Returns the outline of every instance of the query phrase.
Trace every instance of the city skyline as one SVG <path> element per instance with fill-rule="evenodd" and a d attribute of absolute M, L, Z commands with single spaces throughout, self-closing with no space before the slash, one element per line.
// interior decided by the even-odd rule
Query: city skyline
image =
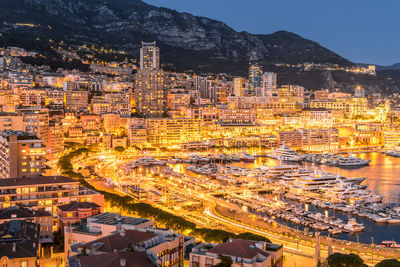
<path fill-rule="evenodd" d="M 235 31 L 220 22 L 145 4 L 139 0 L 60 0 L 32 1 L 28 8 L 18 1 L 5 3 L 0 0 L 0 8 L 7 8 L 0 29 L 0 260 L 1 266 L 94 267 L 275 267 L 400 266 L 400 138 L 400 71 L 386 72 L 374 64 L 355 65 L 319 45 L 287 32 L 264 36 Z M 253 0 L 239 16 L 228 13 L 244 26 L 247 12 L 264 5 Z M 14 14 L 21 14 L 29 20 L 34 12 L 41 15 L 29 23 L 14 20 Z M 62 24 L 46 25 L 56 14 Z M 234 0 L 225 11 L 234 10 L 239 1 Z M 316 9 L 321 5 L 311 0 L 302 6 L 313 4 Z M 216 2 L 211 8 L 217 9 L 224 2 Z M 270 3 L 270 14 L 277 4 Z M 339 6 L 332 4 L 331 12 Z M 251 14 L 257 19 L 258 11 Z"/>
<path fill-rule="evenodd" d="M 282 30 L 289 31 L 316 42 L 355 63 L 374 64 L 388 66 L 400 62 L 400 53 L 397 49 L 400 45 L 400 38 L 394 35 L 396 31 L 396 13 L 400 6 L 400 2 L 390 0 L 383 2 L 369 0 L 365 1 L 354 1 L 350 2 L 342 0 L 338 1 L 328 6 L 322 1 L 294 1 L 290 0 L 280 1 L 268 1 L 256 0 L 244 3 L 239 0 L 220 1 L 215 2 L 208 0 L 197 2 L 178 0 L 144 0 L 148 4 L 175 9 L 180 12 L 186 12 L 222 21 L 237 31 L 245 31 L 256 34 L 268 34 Z"/>

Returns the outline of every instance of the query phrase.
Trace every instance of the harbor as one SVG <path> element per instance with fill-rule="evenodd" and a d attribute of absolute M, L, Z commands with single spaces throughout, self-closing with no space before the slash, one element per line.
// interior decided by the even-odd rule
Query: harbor
<path fill-rule="evenodd" d="M 390 240 L 400 242 L 400 212 L 399 189 L 400 179 L 395 174 L 400 162 L 400 158 L 389 156 L 382 153 L 370 153 L 351 155 L 369 162 L 369 164 L 359 168 L 344 168 L 306 161 L 282 161 L 266 157 L 255 156 L 242 152 L 221 154 L 189 154 L 164 158 L 141 157 L 118 166 L 125 176 L 130 177 L 138 176 L 138 170 L 148 169 L 150 177 L 161 175 L 179 183 L 182 187 L 209 195 L 223 202 L 234 204 L 270 224 L 276 223 L 302 231 L 306 234 L 312 235 L 317 232 L 340 239 L 366 243 L 371 243 L 373 235 L 377 243 Z M 125 178 L 124 185 L 132 185 L 132 178 Z M 165 189 L 157 188 L 158 196 L 162 196 Z M 178 197 L 179 201 L 184 201 L 184 198 Z"/>
<path fill-rule="evenodd" d="M 400 159 L 380 153 L 364 153 L 353 156 L 369 161 L 369 165 L 359 168 L 343 168 L 308 162 L 284 162 L 269 158 L 259 157 L 252 162 L 232 160 L 229 164 L 197 164 L 182 163 L 178 164 L 183 173 L 210 177 L 227 185 L 241 186 L 245 183 L 256 188 L 257 183 L 268 183 L 274 175 L 280 175 L 286 168 L 292 172 L 297 169 L 298 176 L 302 169 L 303 176 L 308 172 L 314 175 L 330 174 L 328 185 L 332 184 L 330 189 L 338 189 L 341 185 L 346 184 L 356 191 L 358 199 L 362 197 L 362 192 L 366 193 L 363 204 L 355 208 L 354 205 L 339 203 L 329 203 L 328 198 L 332 199 L 332 195 L 327 195 L 325 201 L 322 194 L 319 198 L 295 197 L 295 194 L 285 194 L 281 199 L 284 207 L 273 214 L 269 212 L 264 213 L 262 205 L 254 205 L 254 210 L 246 204 L 238 202 L 241 206 L 245 206 L 251 212 L 259 216 L 264 216 L 266 220 L 272 220 L 292 228 L 312 232 L 321 231 L 324 235 L 333 234 L 334 238 L 365 243 L 371 243 L 373 235 L 376 243 L 389 240 L 400 242 L 400 227 L 399 210 L 395 205 L 400 203 L 399 198 L 400 179 L 395 176 L 397 164 L 400 164 Z M 340 177 L 346 177 L 347 183 L 337 182 Z M 284 191 L 285 185 L 279 182 L 274 185 L 279 185 Z M 258 177 L 257 182 L 250 180 L 254 176 Z M 265 173 L 266 165 L 269 169 L 269 176 Z M 234 197 L 230 197 L 229 201 L 235 202 Z M 260 202 L 265 204 L 267 198 Z M 290 175 L 285 175 L 287 180 Z M 249 200 L 249 195 L 245 196 Z M 308 212 L 305 211 L 307 205 Z"/>

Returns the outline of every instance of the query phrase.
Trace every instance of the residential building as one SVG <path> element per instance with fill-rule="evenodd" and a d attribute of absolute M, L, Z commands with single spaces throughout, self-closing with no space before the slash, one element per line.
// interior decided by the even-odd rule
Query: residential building
<path fill-rule="evenodd" d="M 66 91 L 65 94 L 65 109 L 69 111 L 78 112 L 82 112 L 84 113 L 88 111 L 88 91 L 82 90 L 72 90 L 70 91 Z"/>
<path fill-rule="evenodd" d="M 57 206 L 74 201 L 93 202 L 103 207 L 104 203 L 104 196 L 92 190 L 79 186 L 79 181 L 62 176 L 36 176 L 38 177 L 16 178 L 0 179 L 0 209 L 7 208 L 11 206 L 20 206 L 34 209 L 35 210 L 44 210 L 49 212 L 56 216 Z M 52 230 L 57 230 L 57 226 Z"/>
<path fill-rule="evenodd" d="M 12 130 L 19 131 L 25 131 L 25 125 L 23 120 L 23 116 L 19 115 L 16 113 L 9 113 L 1 112 L 0 115 L 0 131 Z"/>
<path fill-rule="evenodd" d="M 78 223 L 83 219 L 99 214 L 103 212 L 103 207 L 95 203 L 91 202 L 73 202 L 58 206 L 57 210 L 58 224 L 61 229 L 64 229 L 65 226 L 70 226 L 76 223 Z"/>
<path fill-rule="evenodd" d="M 257 89 L 255 88 L 262 88 L 263 86 L 263 74 L 262 70 L 260 66 L 256 64 L 252 64 L 249 68 L 249 90 L 248 94 L 252 96 L 254 96 L 256 92 Z"/>
<path fill-rule="evenodd" d="M 300 149 L 308 151 L 336 151 L 339 147 L 339 132 L 337 128 L 311 128 L 309 129 L 299 129 L 291 131 L 283 131 L 279 132 L 279 142 L 281 145 L 284 144 L 294 149 Z"/>
<path fill-rule="evenodd" d="M 257 96 L 262 97 L 267 97 L 265 98 L 271 99 L 273 94 L 276 94 L 277 92 L 277 77 L 276 73 L 269 72 L 265 72 L 262 77 L 262 93 L 259 95 Z"/>
<path fill-rule="evenodd" d="M 120 214 L 107 212 L 106 213 L 102 213 L 92 216 L 86 218 L 86 222 L 81 222 L 81 224 L 78 224 L 64 227 L 64 235 L 65 255 L 67 259 L 71 252 L 71 246 L 77 244 L 81 244 L 85 243 L 90 242 L 99 238 L 107 236 L 117 231 L 124 230 L 133 230 L 148 229 L 153 227 L 153 221 L 151 220 L 144 219 L 132 217 L 122 216 Z"/>
<path fill-rule="evenodd" d="M 142 46 L 140 49 L 140 70 L 150 70 L 159 69 L 160 67 L 160 49 L 156 46 L 156 42 L 142 42 Z"/>
<path fill-rule="evenodd" d="M 70 261 L 76 263 L 81 267 L 94 267 L 92 266 L 101 267 L 115 267 L 119 266 L 124 267 L 153 267 L 157 266 L 153 260 L 149 256 L 146 252 L 126 251 L 122 252 L 110 252 L 101 254 L 86 256 L 81 256 L 74 259 Z"/>
<path fill-rule="evenodd" d="M 21 108 L 17 109 L 18 114 L 23 116 L 25 131 L 35 135 L 42 140 L 43 144 L 47 145 L 48 138 L 49 124 L 49 115 L 47 109 L 38 108 L 34 107 L 28 108 Z"/>
<path fill-rule="evenodd" d="M 123 121 L 121 118 L 120 114 L 114 113 L 108 113 L 102 115 L 104 131 L 108 133 L 116 133 L 120 128 L 126 126 L 122 123 Z"/>
<path fill-rule="evenodd" d="M 93 114 L 85 114 L 81 115 L 81 122 L 83 131 L 87 132 L 90 131 L 96 131 L 100 130 L 101 124 L 101 118 L 99 115 Z"/>
<path fill-rule="evenodd" d="M 41 246 L 39 242 L 40 228 L 39 224 L 22 220 L 12 220 L 0 224 L 0 262 L 1 266 L 20 267 L 20 266 L 27 267 L 35 267 L 39 265 Z"/>
<path fill-rule="evenodd" d="M 35 223 L 40 225 L 40 236 L 37 237 L 41 239 L 44 238 L 51 238 L 53 235 L 53 215 L 47 211 L 39 210 L 34 210 L 22 207 L 15 206 L 11 206 L 4 209 L 0 209 L 0 223 L 8 222 L 14 220 L 21 220 L 30 222 Z"/>
<path fill-rule="evenodd" d="M 141 115 L 151 117 L 159 117 L 165 113 L 166 109 L 166 100 L 165 75 L 163 71 L 158 69 L 152 70 L 146 70 L 139 70 L 136 75 L 135 99 L 136 103 L 136 112 Z"/>
<path fill-rule="evenodd" d="M 235 77 L 233 81 L 233 94 L 236 96 L 244 96 L 244 92 L 246 88 L 245 85 L 245 81 L 244 79 L 240 77 Z"/>
<path fill-rule="evenodd" d="M 46 152 L 47 158 L 51 160 L 56 158 L 62 154 L 64 150 L 64 136 L 63 127 L 62 123 L 54 120 L 49 121 L 48 141 L 46 147 Z"/>
<path fill-rule="evenodd" d="M 9 130 L 0 132 L 0 178 L 9 178 L 14 177 L 19 178 L 35 176 L 41 175 L 44 170 L 44 161 L 43 157 L 45 154 L 45 150 L 41 139 L 30 133 Z"/>
<path fill-rule="evenodd" d="M 221 244 L 201 244 L 193 248 L 190 254 L 190 267 L 207 267 L 214 266 L 221 262 L 220 256 L 230 257 L 232 260 L 232 267 L 237 267 L 241 266 L 246 267 L 283 267 L 283 248 L 281 245 L 273 244 L 261 241 L 256 241 L 237 239 L 230 239 Z"/>
<path fill-rule="evenodd" d="M 46 105 L 46 91 L 45 89 L 41 89 L 25 88 L 27 89 L 23 89 L 20 95 L 21 103 L 22 106 L 27 107 L 40 107 L 44 108 Z"/>
<path fill-rule="evenodd" d="M 99 255 L 112 252 L 122 252 L 127 251 L 131 247 L 133 251 L 138 251 L 145 252 L 155 262 L 160 266 L 173 267 L 184 267 L 184 259 L 185 249 L 189 244 L 193 244 L 195 238 L 187 238 L 182 235 L 173 233 L 169 230 L 152 228 L 151 229 L 141 230 L 121 230 L 115 233 L 99 238 L 87 243 L 72 246 L 72 255 L 75 251 L 76 255 L 82 254 L 84 250 L 91 255 Z M 70 257 L 69 261 L 76 259 L 76 256 Z"/>

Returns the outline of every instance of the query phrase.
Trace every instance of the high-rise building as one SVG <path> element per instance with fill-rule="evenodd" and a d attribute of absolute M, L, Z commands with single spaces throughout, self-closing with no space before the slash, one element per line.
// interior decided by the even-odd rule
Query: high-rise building
<path fill-rule="evenodd" d="M 9 178 L 13 177 L 14 178 L 28 177 L 41 175 L 44 170 L 44 161 L 43 157 L 45 154 L 45 150 L 41 139 L 34 135 L 26 132 L 14 131 L 10 130 L 6 131 L 0 132 L 0 179 Z"/>
<path fill-rule="evenodd" d="M 18 114 L 23 116 L 23 120 L 25 131 L 34 135 L 41 139 L 44 145 L 47 145 L 48 138 L 49 118 L 48 110 L 43 108 L 31 107 L 26 108 L 20 108 L 17 110 Z M 17 129 L 12 129 L 15 130 Z"/>
<path fill-rule="evenodd" d="M 51 121 L 49 122 L 48 133 L 48 141 L 46 145 L 46 152 L 48 159 L 54 159 L 61 154 L 64 150 L 64 137 L 63 126 L 61 122 L 55 121 Z"/>
<path fill-rule="evenodd" d="M 244 82 L 245 82 L 243 78 L 239 77 L 235 78 L 234 77 L 233 84 L 233 94 L 236 96 L 244 96 L 244 88 L 245 90 Z"/>
<path fill-rule="evenodd" d="M 261 89 L 262 94 L 259 96 L 263 97 L 266 97 L 271 98 L 272 94 L 276 93 L 277 89 L 277 77 L 276 73 L 269 72 L 265 72 L 262 77 L 263 78 L 262 83 L 262 91 Z"/>
<path fill-rule="evenodd" d="M 141 115 L 151 117 L 158 117 L 165 113 L 166 107 L 166 100 L 165 77 L 165 73 L 161 70 L 139 70 L 136 75 L 136 86 L 135 90 L 136 108 L 136 112 Z"/>
<path fill-rule="evenodd" d="M 262 87 L 263 79 L 263 74 L 262 70 L 260 66 L 256 64 L 254 64 L 250 66 L 249 71 L 249 95 L 255 95 L 256 89 Z"/>
<path fill-rule="evenodd" d="M 142 42 L 142 47 L 140 50 L 140 70 L 150 70 L 159 69 L 160 67 L 160 49 L 156 46 L 156 42 Z"/>
<path fill-rule="evenodd" d="M 166 102 L 165 73 L 159 69 L 160 65 L 160 52 L 159 48 L 155 46 L 155 42 L 149 43 L 142 42 L 142 47 L 140 50 L 140 68 L 136 75 L 135 99 L 136 103 L 136 112 L 141 115 L 149 117 L 157 117 L 162 115 L 166 110 Z"/>
<path fill-rule="evenodd" d="M 197 76 L 194 81 L 194 85 L 195 89 L 199 91 L 200 93 L 200 97 L 203 98 L 209 98 L 209 92 L 208 88 L 210 85 L 209 80 L 206 78 L 208 77 Z"/>

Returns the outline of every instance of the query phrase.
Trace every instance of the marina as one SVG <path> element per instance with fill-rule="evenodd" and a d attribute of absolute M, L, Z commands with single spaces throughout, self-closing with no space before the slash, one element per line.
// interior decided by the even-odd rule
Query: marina
<path fill-rule="evenodd" d="M 250 177 L 256 176 L 260 178 L 259 182 L 270 182 L 274 177 L 283 175 L 285 179 L 278 183 L 283 187 L 294 175 L 303 179 L 294 179 L 299 185 L 312 191 L 315 189 L 316 184 L 324 184 L 323 190 L 328 193 L 325 200 L 337 198 L 338 202 L 345 200 L 335 193 L 344 189 L 348 195 L 352 190 L 357 201 L 362 200 L 364 204 L 357 209 L 350 205 L 332 203 L 324 200 L 293 198 L 294 194 L 287 194 L 282 200 L 286 203 L 280 214 L 264 213 L 257 208 L 249 211 L 261 216 L 265 216 L 269 221 L 274 217 L 276 222 L 301 231 L 321 231 L 324 235 L 330 234 L 339 239 L 371 243 L 371 237 L 374 236 L 375 243 L 390 240 L 400 241 L 400 226 L 399 209 L 395 208 L 399 201 L 400 178 L 395 175 L 400 159 L 392 157 L 379 153 L 356 154 L 355 156 L 370 161 L 369 165 L 356 169 L 343 169 L 336 166 L 331 166 L 307 162 L 284 162 L 269 158 L 259 158 L 252 163 L 242 161 L 238 162 L 233 162 L 223 168 L 225 173 L 231 171 L 239 174 L 236 176 L 246 175 Z M 310 174 L 322 176 L 322 181 L 309 180 Z M 238 179 L 224 178 L 231 184 Z M 221 175 L 217 175 L 216 179 L 222 180 Z M 307 204 L 309 214 L 304 210 Z M 191 172 L 190 168 L 184 172 Z M 257 184 L 253 181 L 252 185 Z"/>
<path fill-rule="evenodd" d="M 395 174 L 400 159 L 380 153 L 357 154 L 353 156 L 371 163 L 361 168 L 349 169 L 303 161 L 282 161 L 270 158 L 252 156 L 252 152 L 242 153 L 234 151 L 231 153 L 197 154 L 182 154 L 181 159 L 175 156 L 163 159 L 144 157 L 119 165 L 127 176 L 135 177 L 138 170 L 149 169 L 150 176 L 168 176 L 171 181 L 175 181 L 183 187 L 215 197 L 224 202 L 238 205 L 242 209 L 270 224 L 276 223 L 302 232 L 307 235 L 312 235 L 317 232 L 339 239 L 365 243 L 370 243 L 373 235 L 376 243 L 392 240 L 400 243 L 400 212 L 398 187 L 400 180 Z M 164 189 L 157 187 L 158 197 L 162 198 Z M 127 177 L 125 185 L 132 184 Z M 383 174 L 383 177 L 375 174 Z M 142 182 L 147 178 L 141 178 Z"/>

